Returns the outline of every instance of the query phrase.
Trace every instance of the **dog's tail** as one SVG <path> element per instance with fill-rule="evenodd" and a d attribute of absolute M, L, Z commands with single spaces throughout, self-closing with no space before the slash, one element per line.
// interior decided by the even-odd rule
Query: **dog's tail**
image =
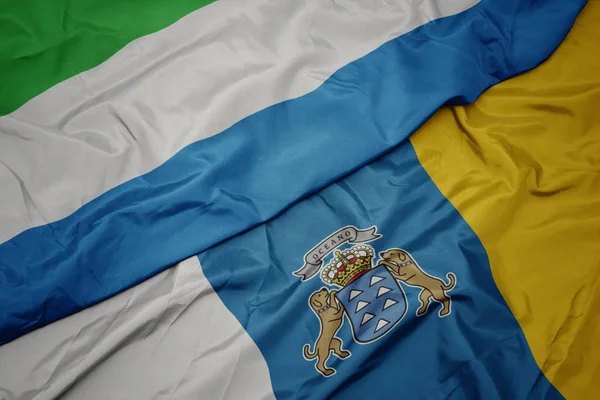
<path fill-rule="evenodd" d="M 450 272 L 446 275 L 450 282 L 449 284 L 442 284 L 443 291 L 444 290 L 450 290 L 454 288 L 456 284 L 456 278 L 454 274 Z"/>
<path fill-rule="evenodd" d="M 305 344 L 303 348 L 303 354 L 306 359 L 310 360 L 316 358 L 317 355 L 316 348 L 314 353 L 312 353 L 310 351 L 310 346 L 307 344 Z"/>

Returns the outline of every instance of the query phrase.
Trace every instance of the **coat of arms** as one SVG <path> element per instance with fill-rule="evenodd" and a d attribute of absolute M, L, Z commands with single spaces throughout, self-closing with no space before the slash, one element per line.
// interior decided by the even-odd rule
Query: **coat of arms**
<path fill-rule="evenodd" d="M 319 319 L 321 327 L 319 336 L 311 352 L 310 345 L 306 344 L 303 349 L 303 356 L 308 360 L 317 359 L 316 368 L 323 376 L 328 377 L 335 373 L 335 369 L 325 366 L 331 352 L 342 359 L 350 357 L 352 353 L 342 348 L 342 341 L 336 335 L 342 324 L 345 314 L 351 324 L 354 340 L 360 344 L 367 344 L 380 338 L 389 332 L 403 319 L 408 309 L 408 302 L 401 283 L 422 289 L 419 295 L 420 305 L 416 312 L 417 317 L 425 314 L 432 299 L 441 304 L 439 316 L 443 317 L 451 314 L 451 300 L 447 293 L 456 285 L 456 276 L 452 273 L 447 274 L 448 283 L 423 271 L 414 258 L 405 250 L 396 248 L 379 253 L 380 261 L 374 266 L 375 250 L 369 245 L 365 244 L 381 237 L 376 231 L 376 226 L 366 230 L 360 230 L 352 226 L 347 226 L 330 235 L 306 254 L 304 266 L 294 274 L 302 277 L 303 282 L 320 272 L 320 278 L 329 287 L 324 287 L 309 296 L 309 306 Z M 357 245 L 343 250 L 338 250 L 339 246 L 346 243 Z M 331 260 L 324 266 L 323 260 L 332 253 Z"/>

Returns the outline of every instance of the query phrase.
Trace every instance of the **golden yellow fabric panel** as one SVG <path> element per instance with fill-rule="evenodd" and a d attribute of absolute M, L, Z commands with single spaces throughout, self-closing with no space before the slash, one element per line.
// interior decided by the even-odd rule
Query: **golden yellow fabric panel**
<path fill-rule="evenodd" d="M 592 393 L 600 393 L 600 0 L 589 2 L 567 38 L 551 58 L 535 70 L 491 88 L 473 105 L 444 108 L 411 138 L 421 163 L 443 193 L 454 205 L 478 235 L 487 251 L 496 283 L 523 329 L 538 364 L 557 389 L 568 399 L 588 399 Z"/>

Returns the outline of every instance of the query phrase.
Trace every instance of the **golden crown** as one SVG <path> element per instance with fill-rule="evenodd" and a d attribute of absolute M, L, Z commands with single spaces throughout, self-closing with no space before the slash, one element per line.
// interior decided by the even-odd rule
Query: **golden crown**
<path fill-rule="evenodd" d="M 321 272 L 321 280 L 327 284 L 335 284 L 342 287 L 345 286 L 372 268 L 372 261 L 374 254 L 374 250 L 370 246 L 364 245 L 359 245 L 343 251 L 336 251 L 335 255 L 329 263 L 325 266 Z"/>

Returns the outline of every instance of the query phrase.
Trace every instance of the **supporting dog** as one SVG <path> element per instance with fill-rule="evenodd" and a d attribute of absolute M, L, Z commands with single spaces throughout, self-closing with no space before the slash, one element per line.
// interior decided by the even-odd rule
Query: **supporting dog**
<path fill-rule="evenodd" d="M 336 289 L 329 292 L 327 288 L 323 288 L 318 291 L 313 293 L 309 299 L 309 304 L 311 308 L 319 318 L 321 327 L 319 336 L 314 345 L 314 352 L 310 352 L 310 346 L 306 343 L 303 348 L 303 355 L 308 361 L 318 357 L 315 367 L 325 377 L 333 375 L 336 369 L 326 367 L 326 362 L 330 355 L 331 350 L 341 359 L 347 358 L 352 354 L 348 351 L 342 349 L 342 342 L 340 338 L 335 337 L 343 322 L 344 307 L 335 300 Z"/>
<path fill-rule="evenodd" d="M 454 288 L 456 284 L 456 276 L 452 273 L 448 273 L 447 278 L 451 281 L 447 284 L 441 279 L 430 275 L 425 272 L 419 267 L 414 259 L 406 251 L 399 249 L 391 249 L 380 254 L 381 259 L 379 265 L 385 265 L 394 278 L 410 286 L 423 288 L 419 296 L 421 306 L 417 311 L 417 316 L 424 315 L 427 311 L 431 298 L 442 304 L 442 308 L 439 312 L 440 318 L 451 313 L 451 298 L 445 293 Z"/>

